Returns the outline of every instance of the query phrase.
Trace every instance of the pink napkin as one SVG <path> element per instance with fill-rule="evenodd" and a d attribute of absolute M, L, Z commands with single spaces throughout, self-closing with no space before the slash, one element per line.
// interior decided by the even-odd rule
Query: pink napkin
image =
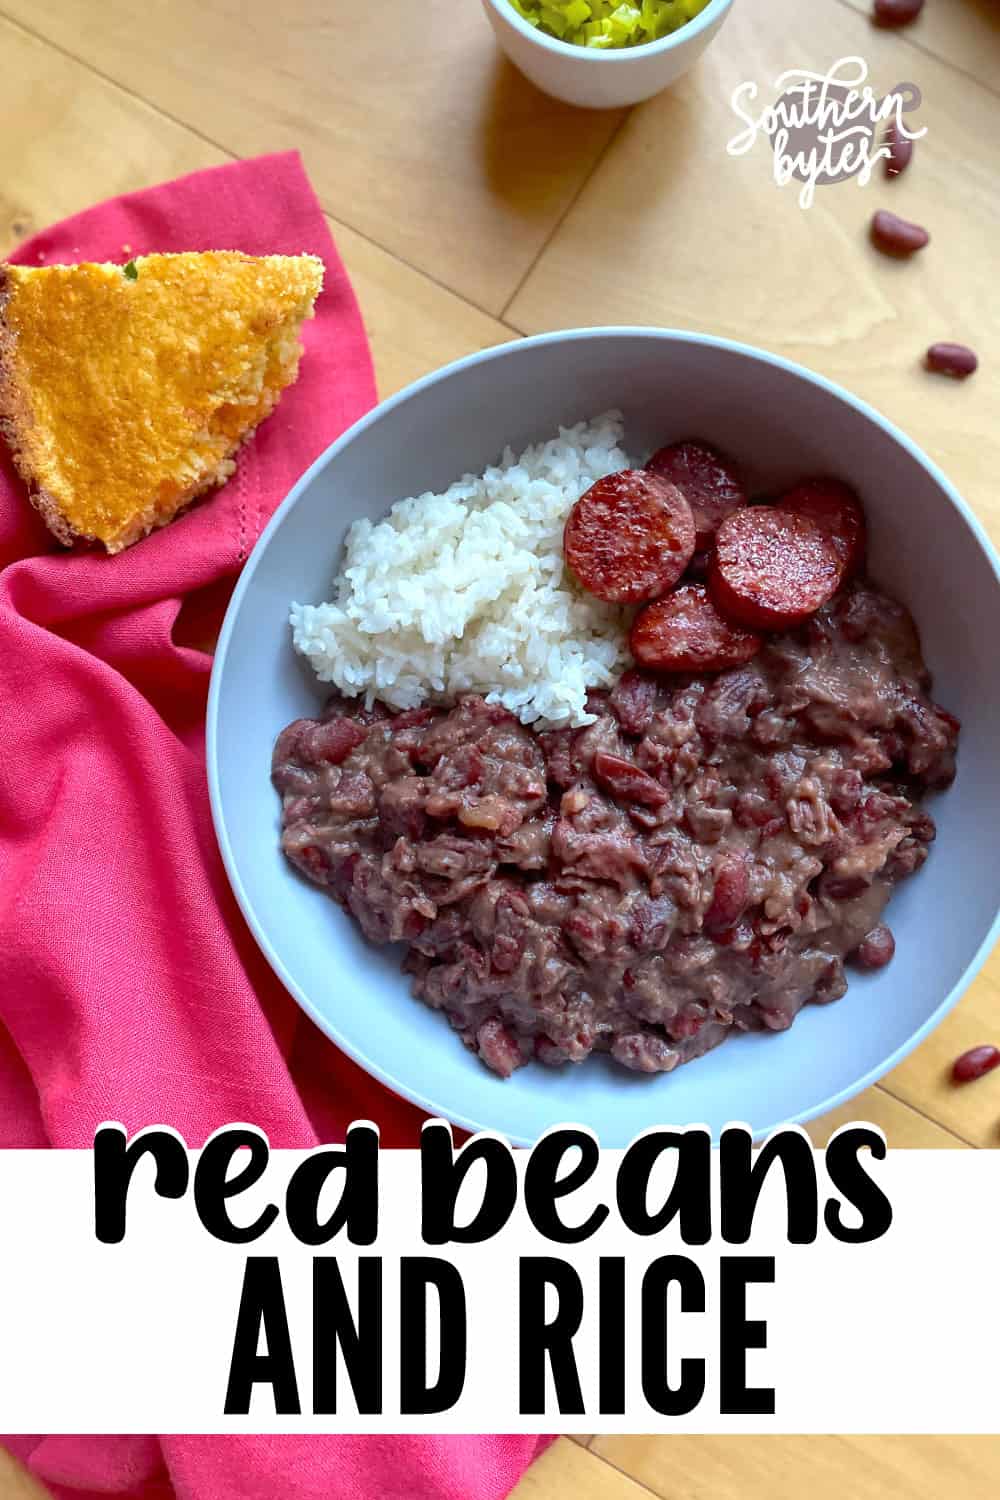
<path fill-rule="evenodd" d="M 419 1113 L 365 1076 L 303 1017 L 261 958 L 229 891 L 212 832 L 205 779 L 203 734 L 210 656 L 183 641 L 218 624 L 229 588 L 267 518 L 305 467 L 376 399 L 371 363 L 357 303 L 298 155 L 286 153 L 216 168 L 97 206 L 29 240 L 13 259 L 30 264 L 126 258 L 155 250 L 238 249 L 253 253 L 316 253 L 326 264 L 325 288 L 308 325 L 300 377 L 242 454 L 234 479 L 183 518 L 116 557 L 58 549 L 28 503 L 5 453 L 0 457 L 0 700 L 4 705 L 0 789 L 0 1147 L 86 1147 L 100 1121 L 172 1124 L 195 1146 L 224 1122 L 249 1120 L 264 1128 L 275 1146 L 306 1148 L 341 1135 L 351 1118 L 374 1118 L 387 1145 L 416 1144 Z M 534 1438 L 387 1439 L 33 1438 L 32 1466 L 42 1479 L 88 1492 L 188 1496 L 203 1500 L 273 1495 L 485 1500 L 506 1494 L 538 1446 Z"/>
<path fill-rule="evenodd" d="M 97 1500 L 110 1494 L 152 1500 L 323 1500 L 493 1500 L 508 1495 L 526 1467 L 551 1442 L 551 1438 L 482 1436 L 283 1437 L 203 1436 L 151 1438 L 127 1437 L 82 1437 L 10 1438 L 3 1441 L 60 1500 Z"/>
<path fill-rule="evenodd" d="M 244 451 L 232 481 L 176 522 L 113 559 L 97 551 L 69 555 L 52 542 L 3 453 L 0 477 L 0 642 L 5 752 L 0 763 L 0 1145 L 87 1146 L 102 1119 L 119 1119 L 131 1129 L 162 1119 L 197 1144 L 227 1120 L 253 1119 L 277 1146 L 304 1147 L 333 1136 L 358 1115 L 377 1119 L 387 1144 L 415 1143 L 418 1114 L 361 1073 L 303 1017 L 258 953 L 229 892 L 211 829 L 202 739 L 211 657 L 178 641 L 177 622 L 182 599 L 198 592 L 199 615 L 219 617 L 229 588 L 265 521 L 306 466 L 376 399 L 371 363 L 355 299 L 297 154 L 285 154 L 218 168 L 98 206 L 29 241 L 15 258 L 29 264 L 126 258 L 153 250 L 236 248 L 252 252 L 315 252 L 328 268 L 315 320 L 306 325 L 300 378 Z"/>

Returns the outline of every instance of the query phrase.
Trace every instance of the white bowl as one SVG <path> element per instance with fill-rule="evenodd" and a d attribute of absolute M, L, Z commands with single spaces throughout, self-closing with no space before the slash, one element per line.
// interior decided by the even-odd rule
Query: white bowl
<path fill-rule="evenodd" d="M 868 406 L 819 376 L 764 352 L 707 336 L 649 329 L 557 332 L 480 352 L 422 380 L 378 407 L 339 439 L 299 481 L 267 527 L 237 584 L 217 650 L 208 707 L 208 773 L 216 829 L 233 888 L 255 936 L 279 976 L 320 1027 L 372 1074 L 428 1110 L 469 1127 L 491 1127 L 523 1143 L 557 1122 L 580 1121 L 596 1130 L 605 1146 L 622 1146 L 640 1131 L 656 1124 L 747 1121 L 759 1135 L 779 1123 L 809 1119 L 845 1101 L 891 1068 L 945 1015 L 981 965 L 1000 928 L 1000 807 L 996 778 L 1000 699 L 995 643 L 1000 639 L 1000 576 L 997 559 L 976 520 L 948 481 L 911 441 Z M 279 852 L 279 801 L 268 780 L 273 741 L 289 720 L 318 710 L 323 693 L 291 648 L 288 602 L 328 599 L 345 529 L 358 516 L 379 517 L 400 497 L 445 487 L 463 472 L 480 472 L 509 443 L 515 450 L 615 405 L 625 411 L 627 447 L 638 452 L 694 433 L 718 444 L 746 463 L 754 490 L 772 491 L 812 472 L 834 472 L 857 487 L 865 501 L 870 528 L 872 574 L 916 614 L 938 699 L 963 720 L 957 781 L 933 803 L 940 836 L 923 871 L 900 885 L 889 910 L 898 949 L 893 963 L 875 975 L 852 974 L 848 994 L 835 1004 L 805 1008 L 787 1033 L 741 1036 L 670 1075 L 639 1077 L 601 1058 L 554 1070 L 532 1063 L 503 1082 L 466 1051 L 444 1018 L 411 997 L 394 951 L 371 948 L 329 896 L 298 877 Z"/>
<path fill-rule="evenodd" d="M 524 75 L 543 91 L 567 103 L 588 108 L 617 108 L 637 104 L 666 88 L 691 67 L 721 27 L 734 0 L 712 0 L 692 21 L 660 40 L 636 48 L 596 49 L 563 42 L 528 24 L 507 0 L 483 0 L 483 5 L 500 47 Z"/>

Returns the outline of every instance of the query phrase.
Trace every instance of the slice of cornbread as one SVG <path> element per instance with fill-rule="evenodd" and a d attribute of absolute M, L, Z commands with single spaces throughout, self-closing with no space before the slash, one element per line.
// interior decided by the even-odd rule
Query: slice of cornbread
<path fill-rule="evenodd" d="M 108 263 L 30 268 L 0 264 L 0 425 L 35 504 L 53 533 L 68 546 L 79 538 L 98 540 L 113 554 L 166 523 L 199 494 L 232 474 L 237 447 L 274 408 L 283 390 L 296 378 L 301 351 L 300 330 L 322 286 L 323 263 L 313 255 L 252 257 L 235 251 L 148 255 L 122 266 Z"/>

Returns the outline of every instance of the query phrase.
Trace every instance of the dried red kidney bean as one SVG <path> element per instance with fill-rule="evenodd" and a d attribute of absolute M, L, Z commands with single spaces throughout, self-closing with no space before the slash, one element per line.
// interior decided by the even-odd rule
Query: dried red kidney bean
<path fill-rule="evenodd" d="M 672 672 L 714 672 L 741 665 L 752 658 L 763 644 L 758 635 L 733 625 L 718 613 L 704 585 L 688 584 L 644 608 L 633 623 L 629 639 L 632 655 L 643 666 L 655 671 Z"/>
<path fill-rule="evenodd" d="M 901 27 L 912 23 L 919 15 L 923 8 L 924 0 L 874 0 L 872 13 L 874 21 L 880 26 L 889 27 Z"/>
<path fill-rule="evenodd" d="M 659 597 L 675 585 L 687 567 L 695 551 L 695 523 L 688 500 L 675 485 L 647 470 L 620 470 L 597 480 L 572 507 L 564 531 L 564 554 L 567 563 L 584 590 L 609 603 L 638 603 Z"/>
<path fill-rule="evenodd" d="M 883 142 L 889 152 L 885 165 L 885 175 L 891 178 L 901 175 L 911 163 L 914 146 L 914 141 L 904 134 L 896 122 L 890 122 L 885 131 Z"/>
<path fill-rule="evenodd" d="M 300 752 L 305 763 L 316 765 L 325 762 L 335 766 L 341 764 L 367 737 L 368 730 L 347 717 L 335 717 L 324 722 L 312 725 L 306 730 L 301 743 Z"/>
<path fill-rule="evenodd" d="M 970 347 L 955 343 L 943 342 L 932 345 L 927 351 L 925 359 L 926 368 L 933 372 L 948 375 L 956 379 L 965 379 L 978 369 L 978 356 Z"/>
<path fill-rule="evenodd" d="M 843 560 L 827 530 L 812 518 L 774 507 L 746 507 L 732 513 L 720 526 L 708 576 L 712 599 L 722 615 L 753 630 L 782 630 L 801 622 L 829 600 L 840 585 L 844 572 Z"/>
<path fill-rule="evenodd" d="M 921 226 L 905 220 L 885 209 L 875 212 L 871 224 L 871 238 L 876 247 L 885 253 L 900 256 L 910 255 L 926 246 L 930 238 L 928 231 Z"/>
<path fill-rule="evenodd" d="M 711 446 L 699 441 L 687 440 L 661 448 L 648 460 L 647 468 L 677 487 L 691 505 L 696 527 L 696 550 L 706 550 L 711 546 L 719 526 L 729 513 L 747 504 L 747 495 L 739 474 L 733 463 Z"/>
<path fill-rule="evenodd" d="M 955 1082 L 962 1083 L 976 1080 L 1000 1065 L 1000 1049 L 993 1045 L 988 1044 L 978 1046 L 967 1051 L 956 1060 L 952 1068 L 952 1077 Z"/>

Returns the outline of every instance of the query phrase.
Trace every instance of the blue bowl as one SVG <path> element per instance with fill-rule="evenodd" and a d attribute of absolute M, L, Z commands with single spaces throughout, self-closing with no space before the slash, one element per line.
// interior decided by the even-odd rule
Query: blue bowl
<path fill-rule="evenodd" d="M 1000 930 L 1000 817 L 995 762 L 1000 736 L 1000 681 L 994 659 L 1000 632 L 1000 567 L 986 536 L 961 497 L 914 443 L 870 407 L 818 375 L 761 351 L 702 334 L 627 328 L 557 332 L 483 351 L 425 378 L 376 408 L 330 447 L 292 489 L 255 547 L 235 590 L 216 653 L 208 707 L 208 773 L 215 828 L 234 892 L 254 935 L 277 974 L 316 1024 L 371 1074 L 430 1113 L 527 1144 L 557 1122 L 591 1126 L 606 1147 L 623 1146 L 644 1128 L 669 1124 L 747 1122 L 758 1136 L 781 1123 L 808 1120 L 843 1103 L 894 1067 L 949 1012 L 984 961 Z M 346 527 L 359 516 L 378 518 L 400 497 L 444 488 L 463 472 L 479 472 L 509 444 L 516 450 L 612 406 L 625 411 L 627 449 L 640 452 L 694 432 L 739 456 L 755 488 L 770 492 L 810 472 L 834 472 L 859 489 L 869 518 L 872 576 L 909 606 L 917 621 L 939 701 L 963 720 L 958 779 L 933 805 L 939 836 L 924 870 L 898 888 L 889 912 L 898 947 L 893 964 L 875 975 L 853 974 L 847 996 L 833 1005 L 807 1007 L 787 1033 L 740 1036 L 671 1075 L 636 1076 L 602 1058 L 555 1070 L 534 1064 L 501 1081 L 465 1050 L 445 1019 L 411 998 L 396 951 L 373 949 L 330 898 L 295 875 L 279 851 L 279 802 L 268 780 L 273 741 L 284 724 L 317 709 L 324 695 L 291 648 L 288 602 L 328 599 Z"/>

